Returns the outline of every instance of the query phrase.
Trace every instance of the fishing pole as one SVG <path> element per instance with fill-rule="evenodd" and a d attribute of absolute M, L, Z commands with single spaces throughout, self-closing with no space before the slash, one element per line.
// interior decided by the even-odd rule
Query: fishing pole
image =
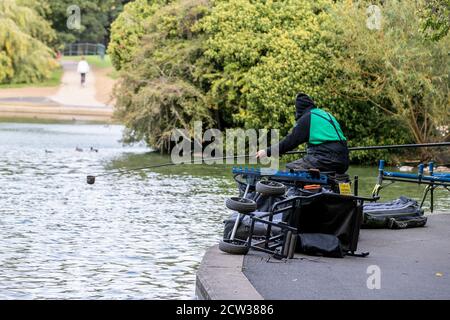
<path fill-rule="evenodd" d="M 130 169 L 113 171 L 102 174 L 96 175 L 87 175 L 87 184 L 94 185 L 97 177 L 119 174 L 148 169 L 152 169 L 166 167 L 186 164 L 190 164 L 203 163 L 207 161 L 213 161 L 233 159 L 248 158 L 256 157 L 253 155 L 242 155 L 240 156 L 231 156 L 216 158 L 205 158 L 197 160 L 186 162 L 176 163 L 172 162 L 161 164 L 143 167 L 134 168 Z"/>
<path fill-rule="evenodd" d="M 357 147 L 353 147 L 349 148 L 349 151 L 359 151 L 376 150 L 393 149 L 412 148 L 416 148 L 437 147 L 450 146 L 450 142 L 443 142 L 439 143 L 434 143 L 412 144 L 393 145 L 379 146 L 373 146 Z M 287 154 L 305 154 L 308 152 L 306 151 L 291 151 L 286 153 Z"/>
<path fill-rule="evenodd" d="M 206 158 L 198 160 L 187 162 L 177 163 L 171 162 L 162 164 L 143 167 L 135 168 L 124 170 L 119 170 L 102 174 L 96 176 L 92 175 L 87 175 L 87 184 L 95 184 L 96 177 L 100 177 L 104 176 L 124 173 L 148 169 L 152 169 L 172 166 L 186 164 L 190 164 L 203 163 L 207 161 L 214 161 L 232 159 L 247 158 L 251 158 L 256 156 L 254 155 L 243 155 L 241 156 L 232 156 L 217 158 Z M 411 148 L 434 147 L 450 146 L 450 142 L 444 142 L 442 143 L 435 143 L 413 144 L 393 145 L 381 146 L 377 146 L 357 147 L 349 148 L 349 151 L 377 150 L 390 149 Z M 290 151 L 285 154 L 303 154 L 308 153 L 305 151 Z"/>

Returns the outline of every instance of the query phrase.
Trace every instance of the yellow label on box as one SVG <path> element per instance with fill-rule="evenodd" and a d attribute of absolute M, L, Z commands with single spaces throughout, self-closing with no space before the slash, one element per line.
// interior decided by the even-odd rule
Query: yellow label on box
<path fill-rule="evenodd" d="M 339 190 L 341 195 L 352 195 L 352 193 L 350 183 L 339 183 Z"/>

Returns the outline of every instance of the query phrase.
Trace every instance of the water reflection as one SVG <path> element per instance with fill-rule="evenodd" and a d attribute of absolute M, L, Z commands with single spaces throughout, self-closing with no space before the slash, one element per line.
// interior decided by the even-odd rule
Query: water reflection
<path fill-rule="evenodd" d="M 0 186 L 0 236 L 2 247 L 0 254 L 0 298 L 13 299 L 107 298 L 118 299 L 194 298 L 195 271 L 205 249 L 220 238 L 221 221 L 226 214 L 223 208 L 223 199 L 233 188 L 232 182 L 224 177 L 204 177 L 185 175 L 165 175 L 153 172 L 127 174 L 99 178 L 94 186 L 87 185 L 84 180 L 87 173 L 101 173 L 114 167 L 132 167 L 137 153 L 142 156 L 138 161 L 140 166 L 161 159 L 149 157 L 147 148 L 123 148 L 119 141 L 122 128 L 118 126 L 16 124 L 0 124 Z M 98 148 L 99 152 L 88 152 L 91 146 Z M 76 147 L 82 148 L 85 152 L 74 151 Z"/>

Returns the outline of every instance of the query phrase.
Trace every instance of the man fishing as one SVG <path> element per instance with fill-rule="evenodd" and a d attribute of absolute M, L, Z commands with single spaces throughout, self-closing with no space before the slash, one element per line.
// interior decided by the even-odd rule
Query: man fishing
<path fill-rule="evenodd" d="M 337 120 L 329 113 L 317 108 L 313 100 L 307 94 L 301 93 L 296 96 L 296 112 L 295 114 L 296 124 L 293 130 L 278 144 L 267 149 L 258 151 L 256 157 L 259 158 L 269 156 L 276 151 L 281 155 L 293 150 L 303 143 L 308 143 L 307 155 L 301 159 L 297 160 L 286 165 L 288 169 L 296 171 L 300 170 L 317 169 L 324 172 L 335 172 L 339 174 L 343 174 L 348 170 L 349 164 L 349 152 L 346 139 Z"/>

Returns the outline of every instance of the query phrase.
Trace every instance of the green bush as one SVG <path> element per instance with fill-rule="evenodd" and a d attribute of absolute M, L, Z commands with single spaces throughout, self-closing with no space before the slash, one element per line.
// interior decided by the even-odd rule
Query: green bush
<path fill-rule="evenodd" d="M 225 114 L 226 125 L 241 125 L 254 128 L 279 128 L 284 135 L 294 125 L 294 111 L 293 102 L 297 92 L 302 91 L 314 96 L 318 103 L 322 103 L 325 93 L 320 85 L 327 72 L 327 56 L 330 49 L 326 43 L 321 41 L 323 27 L 329 18 L 325 10 L 329 5 L 329 1 L 309 1 L 305 0 L 287 1 L 258 1 L 232 0 L 230 1 L 216 1 L 211 14 L 203 19 L 199 26 L 208 36 L 206 55 L 214 65 L 220 66 L 212 78 L 211 98 Z"/>

